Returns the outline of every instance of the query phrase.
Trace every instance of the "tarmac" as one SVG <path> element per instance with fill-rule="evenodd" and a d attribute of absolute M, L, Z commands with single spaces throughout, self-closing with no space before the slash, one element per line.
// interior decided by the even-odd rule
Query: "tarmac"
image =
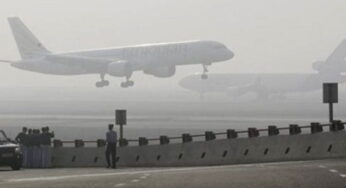
<path fill-rule="evenodd" d="M 206 187 L 238 187 L 253 187 L 286 188 L 290 187 L 313 188 L 323 188 L 327 187 L 332 188 L 342 188 L 346 187 L 346 159 L 335 159 L 331 160 L 304 161 L 294 162 L 263 163 L 255 164 L 218 166 L 196 167 L 158 168 L 122 168 L 118 169 L 96 168 L 68 168 L 46 169 L 25 169 L 18 171 L 13 171 L 8 168 L 0 168 L 0 188 L 30 188 L 34 187 L 57 188 L 72 188 L 135 187 L 164 187 L 168 188 L 183 187 L 201 188 Z"/>

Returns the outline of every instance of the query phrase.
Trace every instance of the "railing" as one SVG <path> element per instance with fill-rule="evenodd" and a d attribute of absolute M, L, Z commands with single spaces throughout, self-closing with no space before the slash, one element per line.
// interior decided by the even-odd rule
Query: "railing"
<path fill-rule="evenodd" d="M 233 129 L 229 129 L 225 132 L 219 132 L 215 133 L 211 131 L 207 131 L 203 134 L 197 134 L 193 135 L 185 133 L 180 136 L 172 137 L 165 136 L 161 136 L 158 138 L 150 138 L 140 137 L 137 139 L 123 139 L 118 141 L 119 146 L 123 147 L 131 145 L 145 146 L 149 144 L 149 142 L 157 142 L 161 145 L 169 144 L 171 140 L 173 144 L 174 143 L 179 143 L 179 139 L 183 143 L 193 142 L 194 138 L 203 138 L 207 141 L 215 140 L 217 136 L 227 136 L 222 139 L 235 139 L 239 137 L 246 137 L 250 138 L 262 136 L 273 136 L 282 134 L 282 131 L 288 131 L 288 135 L 294 135 L 301 134 L 303 129 L 310 129 L 311 134 L 322 132 L 324 127 L 329 127 L 329 131 L 333 132 L 336 131 L 344 130 L 346 122 L 338 121 L 333 121 L 333 123 L 321 124 L 317 122 L 314 122 L 309 125 L 300 126 L 296 124 L 292 124 L 287 127 L 277 127 L 274 125 L 269 125 L 268 128 L 256 129 L 258 128 L 248 128 L 248 130 L 243 130 L 237 131 Z M 85 144 L 95 144 L 99 147 L 103 147 L 106 145 L 106 141 L 103 139 L 99 139 L 96 141 L 85 141 L 78 139 L 80 140 L 68 141 L 54 140 L 53 143 L 54 147 L 61 147 L 65 144 L 74 144 L 75 147 L 84 147 Z M 264 134 L 267 133 L 267 135 Z"/>

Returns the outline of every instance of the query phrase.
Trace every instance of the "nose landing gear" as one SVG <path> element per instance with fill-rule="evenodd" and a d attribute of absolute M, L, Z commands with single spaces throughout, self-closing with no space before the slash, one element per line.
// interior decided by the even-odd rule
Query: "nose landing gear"
<path fill-rule="evenodd" d="M 203 65 L 203 72 L 201 76 L 201 79 L 204 80 L 208 79 L 207 71 L 208 73 L 207 65 L 203 64 L 202 67 Z"/>

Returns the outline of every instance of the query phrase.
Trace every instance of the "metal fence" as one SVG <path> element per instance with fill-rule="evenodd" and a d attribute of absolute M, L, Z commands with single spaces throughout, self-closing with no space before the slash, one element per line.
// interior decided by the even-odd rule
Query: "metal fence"
<path fill-rule="evenodd" d="M 163 145 L 173 143 L 186 143 L 196 141 L 209 141 L 219 139 L 227 139 L 246 138 L 246 137 L 250 138 L 262 136 L 290 135 L 307 134 L 313 134 L 323 132 L 325 127 L 329 127 L 329 131 L 340 131 L 344 129 L 346 123 L 338 120 L 332 123 L 320 124 L 322 123 L 314 122 L 309 125 L 300 126 L 296 124 L 292 124 L 287 127 L 278 127 L 274 125 L 269 125 L 268 128 L 259 129 L 252 127 L 245 130 L 241 130 L 227 129 L 226 132 L 217 132 L 207 131 L 203 134 L 193 134 L 185 133 L 180 136 L 171 137 L 165 136 L 161 136 L 157 138 L 152 138 L 140 137 L 137 139 L 122 139 L 118 141 L 120 147 L 135 146 L 158 145 L 158 144 Z M 103 139 L 99 139 L 95 141 L 86 141 L 79 139 L 72 141 L 62 141 L 57 139 L 53 141 L 54 147 L 62 147 L 66 145 L 77 147 L 83 147 L 87 145 L 91 145 L 99 147 L 103 147 L 106 145 L 106 141 Z"/>

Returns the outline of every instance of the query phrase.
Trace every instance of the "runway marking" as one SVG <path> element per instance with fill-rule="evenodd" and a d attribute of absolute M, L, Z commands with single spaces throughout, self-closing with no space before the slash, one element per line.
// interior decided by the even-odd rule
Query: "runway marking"
<path fill-rule="evenodd" d="M 345 178 L 346 178 L 346 174 L 340 174 L 339 173 L 340 177 Z"/>
<path fill-rule="evenodd" d="M 222 166 L 202 167 L 198 167 L 176 168 L 157 169 L 151 170 L 145 170 L 126 172 L 103 173 L 77 174 L 58 176 L 50 176 L 46 177 L 42 176 L 30 178 L 22 178 L 10 179 L 3 181 L 6 182 L 10 182 L 14 183 L 19 182 L 29 182 L 50 181 L 54 181 L 68 179 L 81 178 L 100 177 L 109 176 L 126 175 L 130 175 L 143 174 L 149 176 L 153 173 L 160 173 L 165 172 L 163 173 L 172 172 L 194 171 L 195 171 L 217 169 L 221 169 L 232 168 L 238 169 L 243 167 L 247 167 L 256 166 L 253 164 L 248 164 L 244 165 L 230 165 Z M 268 162 L 266 166 L 274 165 L 278 165 L 285 164 L 283 165 L 292 164 L 299 164 L 305 162 L 303 161 L 297 161 L 299 162 L 294 162 L 278 163 L 280 162 L 269 163 Z"/>
<path fill-rule="evenodd" d="M 138 179 L 134 179 L 130 181 L 133 183 L 139 182 L 139 180 Z"/>
<path fill-rule="evenodd" d="M 124 183 L 119 183 L 114 186 L 116 187 L 121 187 L 127 185 Z"/>
<path fill-rule="evenodd" d="M 228 168 L 231 166 L 216 166 L 212 167 L 199 167 L 179 168 L 158 169 L 152 170 L 147 170 L 128 172 L 117 172 L 113 173 L 83 174 L 68 175 L 60 176 L 55 176 L 43 177 L 43 176 L 31 178 L 25 178 L 9 179 L 5 181 L 7 182 L 19 182 L 48 181 L 60 180 L 78 178 L 83 178 L 98 177 L 109 176 L 124 175 L 128 175 L 145 174 L 150 175 L 149 173 L 171 172 L 192 171 L 200 170 L 217 169 Z"/>
<path fill-rule="evenodd" d="M 334 169 L 329 169 L 328 171 L 332 173 L 338 173 L 338 170 Z M 346 178 L 346 174 L 339 173 L 338 175 L 342 178 Z M 327 167 L 323 165 L 319 165 L 320 168 L 325 168 Z"/>

